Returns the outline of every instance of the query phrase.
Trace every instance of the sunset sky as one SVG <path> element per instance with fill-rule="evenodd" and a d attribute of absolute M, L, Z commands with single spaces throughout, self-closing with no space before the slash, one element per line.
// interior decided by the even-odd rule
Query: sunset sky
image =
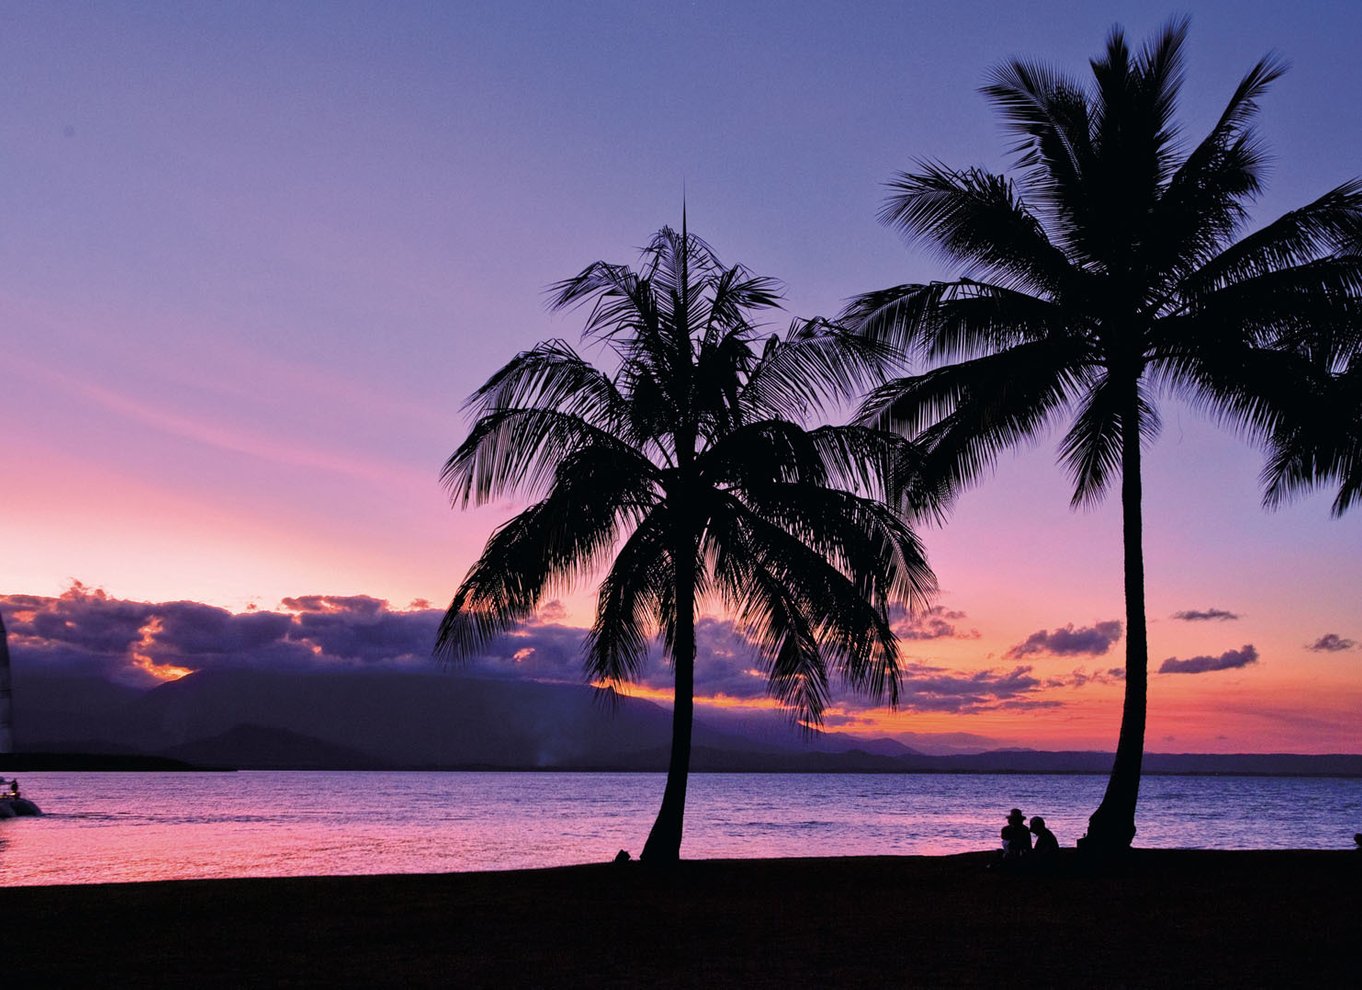
<path fill-rule="evenodd" d="M 292 617 L 239 642 L 241 655 L 285 642 L 336 663 L 374 660 L 286 630 L 315 615 L 393 630 L 392 656 L 426 664 L 421 637 L 488 535 L 517 505 L 452 512 L 436 476 L 465 431 L 461 401 L 513 353 L 549 336 L 577 340 L 581 316 L 546 314 L 543 288 L 598 258 L 628 262 L 658 226 L 679 222 L 683 188 L 692 226 L 724 257 L 785 281 L 788 316 L 831 315 L 856 291 L 956 274 L 875 222 L 887 178 L 922 158 L 1003 170 L 1010 141 L 977 91 L 991 65 L 1015 55 L 1047 59 L 1079 75 L 1117 21 L 1138 44 L 1178 10 L 1193 16 L 1181 118 L 1192 139 L 1205 133 L 1245 70 L 1272 49 L 1294 64 L 1264 102 L 1261 127 L 1275 164 L 1254 222 L 1267 221 L 1362 172 L 1362 5 L 1333 2 L 1052 3 L 617 3 L 8 4 L 0 13 L 0 301 L 5 449 L 0 465 L 0 597 L 19 655 L 121 613 L 114 667 L 200 669 L 177 615 L 231 626 L 245 610 Z M 1184 668 L 1151 676 L 1149 750 L 1339 752 L 1362 748 L 1362 513 L 1332 520 L 1326 492 L 1271 513 L 1260 509 L 1259 452 L 1170 399 L 1162 435 L 1146 457 L 1145 512 L 1151 670 Z M 1011 457 L 925 540 L 942 588 L 937 614 L 904 619 L 905 705 L 895 714 L 848 701 L 829 726 L 883 734 L 958 734 L 987 745 L 1109 749 L 1116 739 L 1123 645 L 1118 503 L 1073 513 L 1054 439 Z M 699 686 L 729 704 L 759 704 L 719 615 L 706 639 L 718 675 Z M 574 643 L 592 601 L 587 587 L 522 631 L 526 649 Z M 66 593 L 75 581 L 106 596 Z M 665 693 L 660 675 L 639 693 Z"/>

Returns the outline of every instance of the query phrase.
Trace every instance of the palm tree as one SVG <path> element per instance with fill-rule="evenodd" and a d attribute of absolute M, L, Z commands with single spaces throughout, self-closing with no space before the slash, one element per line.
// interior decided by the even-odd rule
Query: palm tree
<path fill-rule="evenodd" d="M 1259 61 L 1242 79 L 1211 133 L 1189 149 L 1180 145 L 1173 115 L 1180 89 L 1187 20 L 1169 22 L 1141 52 L 1132 53 L 1120 28 L 1114 29 L 1086 84 L 1046 65 L 1014 60 L 996 68 L 983 92 L 1017 136 L 1015 177 L 927 162 L 895 178 L 881 220 L 965 268 L 956 281 L 898 286 L 857 297 L 843 316 L 875 339 L 893 342 L 926 362 L 930 371 L 886 383 L 866 398 L 862 422 L 900 430 L 925 448 L 924 470 L 955 492 L 978 479 L 1002 450 L 1041 435 L 1062 419 L 1069 423 L 1058 452 L 1074 483 L 1073 505 L 1094 504 L 1120 479 L 1126 620 L 1125 698 L 1116 756 L 1105 796 L 1089 822 L 1088 849 L 1119 852 L 1133 840 L 1145 732 L 1147 661 L 1141 498 L 1141 449 L 1159 433 L 1158 395 L 1176 393 L 1235 426 L 1269 432 L 1278 413 L 1262 397 L 1272 378 L 1274 344 L 1309 326 L 1340 326 L 1355 310 L 1362 274 L 1357 258 L 1336 251 L 1360 228 L 1362 185 L 1352 181 L 1238 240 L 1261 181 L 1263 153 L 1253 128 L 1259 98 L 1285 67 L 1272 56 Z"/>
<path fill-rule="evenodd" d="M 593 682 L 611 685 L 635 679 L 645 664 L 650 639 L 659 633 L 675 677 L 673 733 L 665 796 L 640 858 L 662 864 L 679 859 L 692 730 L 697 608 L 715 600 L 745 629 L 768 676 L 768 689 L 807 726 L 817 726 L 829 696 L 828 661 L 850 686 L 893 703 L 897 696 L 897 644 L 886 614 L 892 600 L 921 605 L 935 585 L 921 546 L 899 511 L 911 493 L 898 478 L 909 446 L 895 435 L 859 426 L 804 428 L 803 415 L 837 395 L 847 395 L 882 370 L 886 349 L 820 322 L 796 323 L 785 336 L 760 336 L 751 315 L 777 305 L 777 283 L 738 266 L 724 267 L 708 245 L 685 232 L 663 228 L 645 250 L 639 270 L 600 261 L 551 288 L 553 309 L 591 303 L 583 339 L 605 345 L 615 358 L 613 370 L 597 369 L 561 340 L 548 341 L 517 355 L 468 400 L 476 420 L 469 435 L 445 465 L 443 477 L 457 506 L 516 496 L 534 501 L 494 533 L 460 585 L 439 629 L 437 651 L 450 658 L 466 657 L 534 611 L 542 597 L 602 571 L 593 625 L 584 643 L 585 674 Z"/>

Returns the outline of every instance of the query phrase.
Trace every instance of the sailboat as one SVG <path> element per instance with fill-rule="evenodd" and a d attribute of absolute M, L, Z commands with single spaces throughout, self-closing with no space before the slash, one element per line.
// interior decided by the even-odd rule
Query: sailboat
<path fill-rule="evenodd" d="M 0 615 L 0 754 L 7 755 L 13 753 L 11 672 L 6 629 Z M 41 815 L 40 811 L 36 804 L 20 795 L 17 781 L 12 781 L 9 787 L 0 787 L 0 819 L 20 816 Z M 0 777 L 0 786 L 5 783 Z"/>

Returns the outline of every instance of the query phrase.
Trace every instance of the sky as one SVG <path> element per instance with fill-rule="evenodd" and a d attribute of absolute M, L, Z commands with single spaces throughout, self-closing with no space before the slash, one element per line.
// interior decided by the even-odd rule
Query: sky
<path fill-rule="evenodd" d="M 223 629 L 263 612 L 299 624 L 312 601 L 355 623 L 425 628 L 512 503 L 453 512 L 436 476 L 467 428 L 461 401 L 515 352 L 551 336 L 577 340 L 581 315 L 546 313 L 544 287 L 600 258 L 631 263 L 650 234 L 681 215 L 727 259 L 784 280 L 788 317 L 834 314 L 857 291 L 955 274 L 875 221 L 888 178 L 922 159 L 1004 170 L 1009 140 L 977 91 L 991 66 L 1016 55 L 1047 60 L 1080 75 L 1116 22 L 1138 43 L 1176 12 L 1193 19 L 1181 116 L 1188 135 L 1204 134 L 1244 71 L 1271 50 L 1294 66 L 1264 101 L 1260 125 L 1275 162 L 1252 222 L 1258 225 L 1362 172 L 1362 4 L 1237 2 L 1149 3 L 402 3 L 6 4 L 0 15 L 0 324 L 4 455 L 0 460 L 0 593 L 19 653 L 54 649 L 114 612 L 137 620 L 94 652 L 129 677 L 163 678 L 205 662 L 174 630 L 175 607 L 201 606 Z M 1170 399 L 1163 434 L 1146 455 L 1145 516 L 1151 670 L 1149 749 L 1164 751 L 1358 751 L 1362 746 L 1362 515 L 1330 519 L 1326 492 L 1270 513 L 1260 507 L 1258 451 Z M 902 617 L 905 701 L 894 714 L 849 697 L 830 713 L 829 728 L 1042 748 L 1105 748 L 1115 744 L 1124 642 L 1118 505 L 1073 512 L 1053 438 L 1010 456 L 925 541 L 942 590 L 935 614 Z M 734 630 L 717 614 L 699 690 L 714 704 L 764 705 L 725 639 Z M 572 644 L 589 617 L 590 587 L 582 587 L 519 632 Z M 266 663 L 249 637 L 213 654 Z M 652 676 L 637 692 L 662 698 L 666 678 Z M 402 633 L 388 659 L 419 656 Z M 312 656 L 358 661 L 307 641 Z"/>

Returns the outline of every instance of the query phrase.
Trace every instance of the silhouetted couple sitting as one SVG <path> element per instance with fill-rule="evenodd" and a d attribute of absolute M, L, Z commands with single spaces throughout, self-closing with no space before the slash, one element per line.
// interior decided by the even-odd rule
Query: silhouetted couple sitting
<path fill-rule="evenodd" d="M 1035 866 L 1044 862 L 1058 852 L 1059 847 L 1057 839 L 1053 832 L 1047 828 L 1044 819 L 1039 816 L 1031 817 L 1029 825 L 1020 809 L 1013 808 L 1007 816 L 1007 824 L 1001 829 L 1002 849 L 1001 863 L 1011 868 L 1025 863 Z M 1034 847 L 1032 840 L 1035 835 Z"/>

